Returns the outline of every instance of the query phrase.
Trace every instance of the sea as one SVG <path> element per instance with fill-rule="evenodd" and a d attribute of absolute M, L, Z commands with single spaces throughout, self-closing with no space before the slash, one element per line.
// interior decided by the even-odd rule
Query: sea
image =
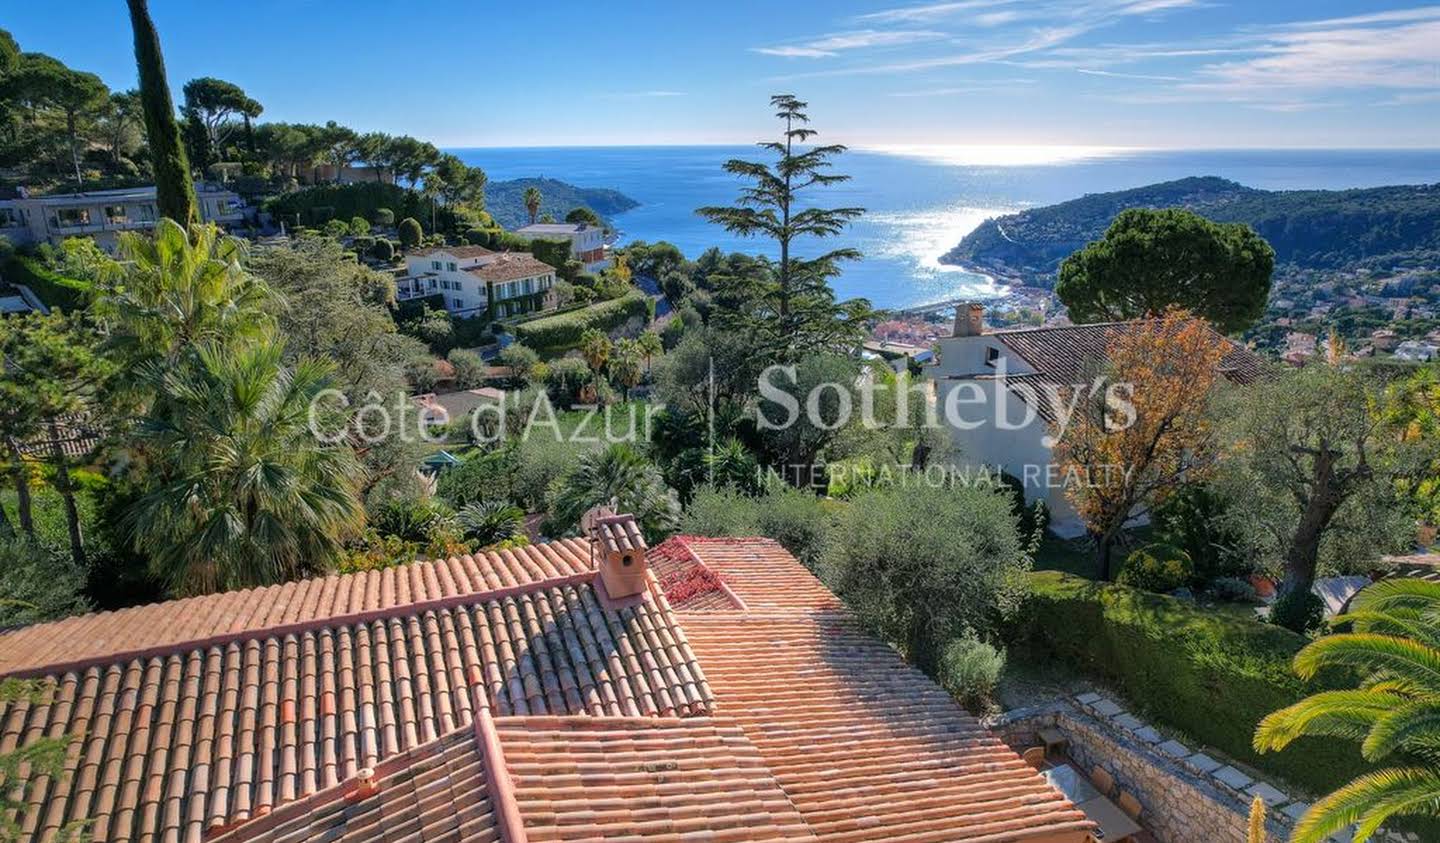
<path fill-rule="evenodd" d="M 843 274 L 832 282 L 840 298 L 865 297 L 877 308 L 903 308 L 967 297 L 985 299 L 1001 296 L 1005 288 L 983 274 L 941 264 L 937 259 L 987 218 L 1030 207 L 1056 203 L 1087 194 L 1125 189 L 1190 176 L 1218 176 L 1264 190 L 1337 189 L 1440 182 L 1440 149 L 1430 150 L 1157 150 L 1086 147 L 893 146 L 850 150 L 836 158 L 833 171 L 851 176 L 847 182 L 811 191 L 817 205 L 865 207 L 866 213 L 839 237 L 801 243 L 799 255 L 814 255 L 825 249 L 854 246 L 864 258 L 844 265 Z M 641 203 L 638 207 L 613 217 L 620 245 L 636 240 L 672 242 L 691 258 L 710 247 L 775 256 L 767 242 L 738 237 L 696 215 L 700 206 L 733 204 L 742 183 L 721 168 L 728 158 L 763 160 L 769 154 L 748 146 L 603 147 L 450 149 L 471 165 L 482 167 L 492 180 L 548 176 L 583 187 L 614 188 Z"/>

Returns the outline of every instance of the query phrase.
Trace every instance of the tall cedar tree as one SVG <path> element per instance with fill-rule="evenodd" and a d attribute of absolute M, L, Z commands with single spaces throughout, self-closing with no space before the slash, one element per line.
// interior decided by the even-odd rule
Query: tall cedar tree
<path fill-rule="evenodd" d="M 1066 495 L 1086 525 L 1097 550 L 1100 573 L 1106 579 L 1112 579 L 1112 551 L 1126 523 L 1165 501 L 1183 482 L 1200 479 L 1212 465 L 1217 452 L 1214 428 L 1206 413 L 1220 365 L 1231 346 L 1203 322 L 1182 311 L 1171 311 L 1160 319 L 1144 322 L 1116 335 L 1107 348 L 1109 388 L 1083 396 L 1068 424 L 1051 432 L 1058 440 L 1054 450 L 1056 466 L 1067 480 Z M 1124 405 L 1128 400 L 1133 418 Z"/>
<path fill-rule="evenodd" d="M 801 193 L 812 187 L 831 185 L 848 180 L 848 176 L 828 172 L 833 157 L 847 150 L 844 145 L 822 145 L 796 151 L 818 132 L 803 125 L 808 123 L 807 104 L 786 93 L 770 97 L 785 128 L 780 141 L 761 142 L 758 146 L 779 156 L 773 165 L 732 159 L 723 168 L 754 183 L 743 189 L 736 207 L 714 206 L 698 208 L 698 214 L 740 236 L 763 236 L 778 243 L 780 256 L 773 280 L 733 279 L 738 286 L 751 288 L 740 296 L 756 311 L 772 336 L 756 339 L 777 346 L 775 358 L 794 361 L 802 351 L 844 343 L 834 333 L 837 327 L 855 323 L 860 313 L 869 313 L 868 303 L 860 300 L 837 307 L 827 281 L 839 273 L 839 261 L 859 259 L 862 254 L 851 248 L 836 249 L 809 260 L 796 257 L 791 253 L 797 238 L 836 236 L 865 210 L 857 207 L 796 209 Z"/>
<path fill-rule="evenodd" d="M 157 191 L 157 205 L 161 215 L 185 225 L 199 222 L 198 204 L 169 86 L 167 81 L 159 39 L 148 10 L 148 0 L 127 0 L 132 24 L 144 117 L 152 158 Z"/>

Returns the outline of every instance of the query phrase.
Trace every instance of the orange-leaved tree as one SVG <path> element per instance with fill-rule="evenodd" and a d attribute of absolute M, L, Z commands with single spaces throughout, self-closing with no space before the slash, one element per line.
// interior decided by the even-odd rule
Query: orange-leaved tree
<path fill-rule="evenodd" d="M 1179 485 L 1202 476 L 1212 465 L 1216 454 L 1214 429 L 1205 412 L 1223 360 L 1232 346 L 1206 323 L 1184 311 L 1172 310 L 1159 317 L 1118 326 L 1107 346 L 1107 362 L 1100 377 L 1085 387 L 1077 385 L 1065 399 L 1076 407 L 1064 425 L 1053 424 L 1054 461 L 1065 484 L 1067 498 L 1074 505 L 1095 544 L 1101 576 L 1112 579 L 1112 551 L 1125 525 L 1164 501 Z"/>

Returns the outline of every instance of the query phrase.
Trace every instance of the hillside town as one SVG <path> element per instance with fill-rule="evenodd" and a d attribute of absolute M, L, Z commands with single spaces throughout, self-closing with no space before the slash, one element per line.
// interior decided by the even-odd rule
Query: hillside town
<path fill-rule="evenodd" d="M 1440 307 L 1436 271 L 1416 264 L 1428 241 L 1326 271 L 1303 268 L 1293 246 L 1196 202 L 1115 201 L 1125 190 L 1012 214 L 1014 239 L 989 218 L 957 250 L 963 257 L 1055 252 L 1078 202 L 1094 235 L 978 293 L 951 290 L 896 308 L 840 293 L 846 270 L 868 259 L 847 237 L 870 213 L 844 197 L 854 155 L 820 109 L 788 92 L 750 103 L 764 134 L 738 158 L 715 158 L 728 199 L 684 209 L 730 250 L 631 237 L 624 215 L 644 205 L 612 188 L 535 175 L 491 182 L 485 150 L 338 124 L 271 121 L 249 82 L 166 74 L 180 40 L 143 0 L 129 0 L 113 46 L 135 76 L 123 90 L 0 29 L 0 841 L 176 843 L 450 841 L 968 841 L 972 843 L 1416 843 L 1440 839 L 1440 770 L 1433 752 L 1440 701 Z M 1205 178 L 1181 182 L 1206 201 L 1290 202 L 1288 195 Z M 833 40 L 769 48 L 805 58 L 849 48 Z M 564 147 L 536 147 L 538 159 L 565 161 Z"/>

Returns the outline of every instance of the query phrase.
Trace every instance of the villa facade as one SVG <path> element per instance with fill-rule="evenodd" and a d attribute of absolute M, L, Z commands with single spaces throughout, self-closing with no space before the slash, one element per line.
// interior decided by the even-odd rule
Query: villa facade
<path fill-rule="evenodd" d="M 443 297 L 446 310 L 456 316 L 471 317 L 487 313 L 497 319 L 555 308 L 558 301 L 554 288 L 556 277 L 554 268 L 526 253 L 498 253 L 480 246 L 447 246 L 415 250 L 406 255 L 407 274 L 397 281 L 397 296 L 401 301 L 438 295 Z"/>
<path fill-rule="evenodd" d="M 515 233 L 528 238 L 535 239 L 567 240 L 570 244 L 570 257 L 580 262 L 587 273 L 596 273 L 609 266 L 610 262 L 606 253 L 603 228 L 585 223 L 537 223 L 520 228 Z"/>
<path fill-rule="evenodd" d="M 90 236 L 104 249 L 113 250 L 119 232 L 152 229 L 159 217 L 155 186 L 24 197 L 0 201 L 0 234 L 16 245 L 47 243 L 57 245 L 67 237 Z M 202 220 L 228 226 L 241 224 L 246 218 L 246 206 L 238 194 L 215 185 L 196 184 L 196 193 Z"/>

